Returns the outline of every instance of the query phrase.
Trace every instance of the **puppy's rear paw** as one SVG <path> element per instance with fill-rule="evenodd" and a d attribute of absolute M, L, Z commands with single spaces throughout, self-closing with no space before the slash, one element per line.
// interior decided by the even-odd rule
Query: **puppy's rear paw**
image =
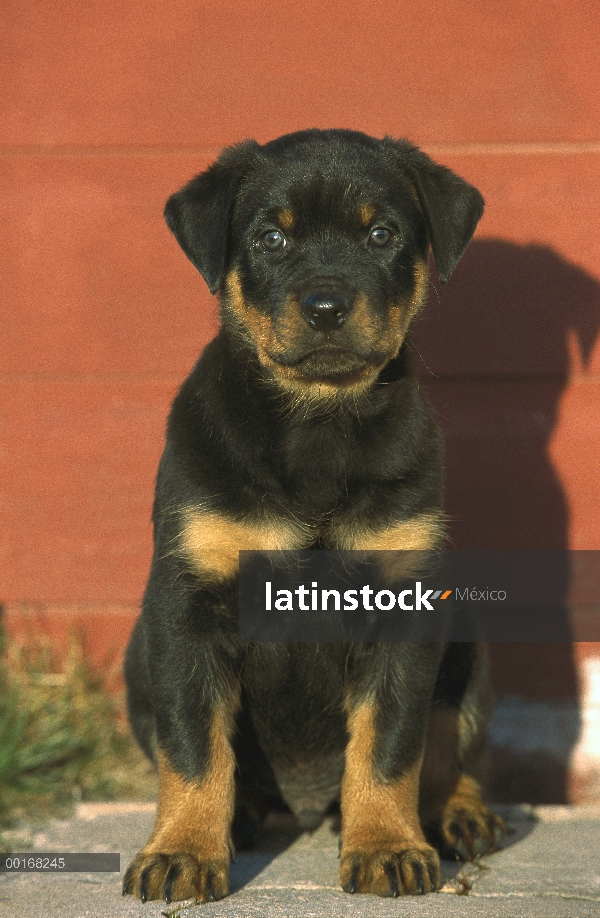
<path fill-rule="evenodd" d="M 398 845 L 384 845 L 379 849 L 350 851 L 341 855 L 340 878 L 342 888 L 349 893 L 370 893 L 386 897 L 408 894 L 422 894 L 434 891 L 440 886 L 440 859 L 434 849 L 428 846 L 420 847 L 405 847 L 399 841 Z"/>
<path fill-rule="evenodd" d="M 450 853 L 455 853 L 463 860 L 473 860 L 477 857 L 495 850 L 500 847 L 507 830 L 503 820 L 491 810 L 478 798 L 466 797 L 464 798 L 451 798 L 445 809 L 442 821 L 441 832 L 444 848 Z"/>
<path fill-rule="evenodd" d="M 229 863 L 221 861 L 201 860 L 188 853 L 148 853 L 140 852 L 129 865 L 124 878 L 123 887 L 123 895 L 131 894 L 138 897 L 143 902 L 151 900 L 163 900 L 168 904 L 173 901 L 194 899 L 198 902 L 205 902 L 217 900 L 227 896 L 229 889 Z"/>

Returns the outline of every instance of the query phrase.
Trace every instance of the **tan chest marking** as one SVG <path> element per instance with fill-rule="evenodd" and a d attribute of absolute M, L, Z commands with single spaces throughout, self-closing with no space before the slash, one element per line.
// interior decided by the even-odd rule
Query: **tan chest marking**
<path fill-rule="evenodd" d="M 336 549 L 369 552 L 377 552 L 376 563 L 383 576 L 392 581 L 399 581 L 407 577 L 414 577 L 428 570 L 429 553 L 440 547 L 444 539 L 445 531 L 443 515 L 439 512 L 429 512 L 387 526 L 379 530 L 361 528 L 355 524 L 346 527 L 342 524 L 332 525 L 330 540 Z"/>
<path fill-rule="evenodd" d="M 309 528 L 279 520 L 260 522 L 235 521 L 218 513 L 189 508 L 183 512 L 180 549 L 193 571 L 205 578 L 219 581 L 233 576 L 238 572 L 239 550 L 267 551 L 274 550 L 289 550 L 301 548 L 311 543 L 311 536 Z"/>
<path fill-rule="evenodd" d="M 361 528 L 360 524 L 345 525 L 343 521 L 339 523 L 333 522 L 330 533 L 331 539 L 337 549 L 367 551 L 424 551 L 433 549 L 439 545 L 444 535 L 443 517 L 441 513 L 432 511 L 390 524 L 380 529 L 368 528 Z"/>

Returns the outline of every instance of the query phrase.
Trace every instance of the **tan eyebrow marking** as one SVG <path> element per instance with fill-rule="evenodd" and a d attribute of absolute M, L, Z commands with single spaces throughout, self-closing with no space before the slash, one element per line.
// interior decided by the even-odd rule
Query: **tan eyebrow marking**
<path fill-rule="evenodd" d="M 294 223 L 294 215 L 292 211 L 289 207 L 286 207 L 281 210 L 278 215 L 278 219 L 281 225 L 284 230 L 289 230 L 293 227 Z"/>
<path fill-rule="evenodd" d="M 365 228 L 369 225 L 375 214 L 375 207 L 369 203 L 365 203 L 359 206 L 359 217 L 362 224 Z"/>

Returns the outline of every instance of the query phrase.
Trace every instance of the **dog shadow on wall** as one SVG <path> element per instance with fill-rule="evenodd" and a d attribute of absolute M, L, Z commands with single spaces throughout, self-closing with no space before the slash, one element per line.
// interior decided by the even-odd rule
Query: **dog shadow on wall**
<path fill-rule="evenodd" d="M 567 499 L 549 456 L 549 446 L 561 400 L 572 369 L 572 348 L 575 341 L 583 368 L 587 367 L 600 327 L 600 284 L 548 247 L 536 245 L 520 246 L 503 240 L 474 240 L 446 289 L 434 281 L 428 306 L 414 338 L 415 366 L 436 409 L 446 440 L 446 501 L 452 544 L 455 549 L 568 549 L 569 508 Z M 581 716 L 571 630 L 565 601 L 570 572 L 566 558 L 563 581 L 564 642 L 495 644 L 491 648 L 492 673 L 499 702 L 491 732 L 490 798 L 500 801 L 565 802 L 569 795 L 568 761 L 580 734 Z"/>

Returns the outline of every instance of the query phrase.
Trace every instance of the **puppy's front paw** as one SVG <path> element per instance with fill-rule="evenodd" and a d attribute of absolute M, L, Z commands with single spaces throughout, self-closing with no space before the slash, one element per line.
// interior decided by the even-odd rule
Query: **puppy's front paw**
<path fill-rule="evenodd" d="M 229 863 L 221 860 L 200 859 L 188 853 L 166 853 L 141 851 L 133 860 L 126 871 L 123 886 L 123 895 L 131 894 L 136 896 L 143 902 L 151 900 L 164 900 L 168 904 L 173 901 L 194 899 L 198 902 L 205 902 L 217 900 L 227 896 L 229 889 Z"/>
<path fill-rule="evenodd" d="M 399 839 L 397 843 L 366 846 L 355 850 L 341 851 L 340 879 L 342 887 L 348 893 L 371 893 L 381 896 L 394 897 L 406 894 L 422 894 L 434 891 L 440 886 L 440 862 L 436 851 L 429 846 L 407 846 Z"/>

